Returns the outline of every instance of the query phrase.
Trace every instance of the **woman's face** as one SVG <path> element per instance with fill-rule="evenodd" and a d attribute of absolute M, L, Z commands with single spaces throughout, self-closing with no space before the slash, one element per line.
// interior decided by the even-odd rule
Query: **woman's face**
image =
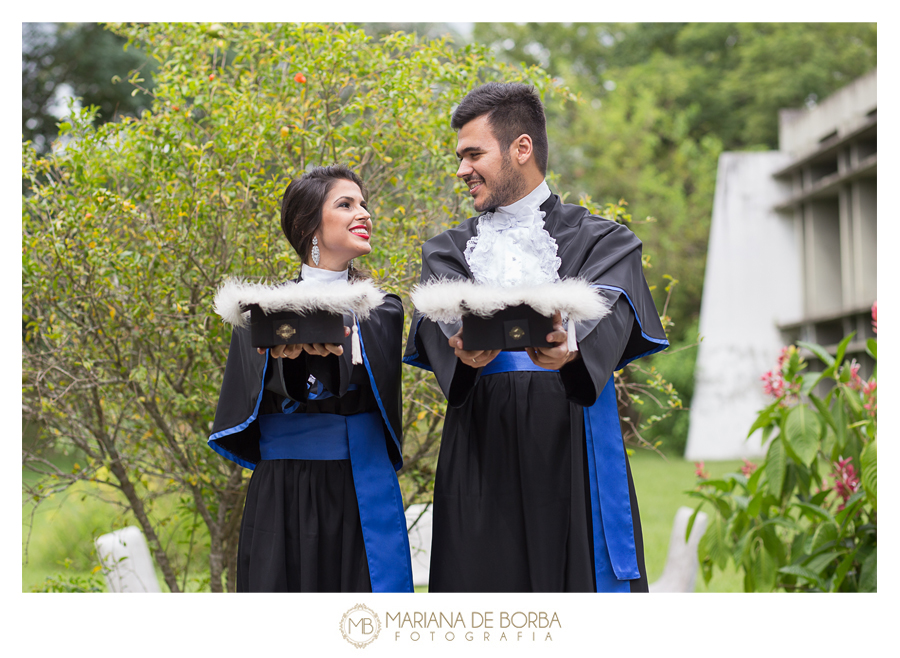
<path fill-rule="evenodd" d="M 369 241 L 372 233 L 372 222 L 360 189 L 356 183 L 343 179 L 338 179 L 326 197 L 322 210 L 322 222 L 316 234 L 320 251 L 319 268 L 335 271 L 341 271 L 347 269 L 350 259 L 370 253 L 372 248 Z M 314 265 L 310 256 L 308 264 Z"/>

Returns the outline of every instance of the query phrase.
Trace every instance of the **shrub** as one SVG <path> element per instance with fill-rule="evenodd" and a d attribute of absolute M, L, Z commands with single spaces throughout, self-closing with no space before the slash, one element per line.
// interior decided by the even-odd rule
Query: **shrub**
<path fill-rule="evenodd" d="M 763 443 L 770 440 L 765 458 L 758 466 L 746 460 L 742 472 L 729 474 L 720 479 L 708 479 L 699 463 L 697 488 L 689 494 L 702 500 L 696 511 L 708 502 L 714 512 L 698 549 L 703 576 L 708 583 L 714 568 L 724 569 L 730 559 L 743 574 L 745 591 L 877 591 L 877 440 L 876 373 L 865 382 L 859 375 L 859 363 L 844 358 L 853 333 L 839 344 L 834 357 L 819 345 L 800 342 L 797 346 L 807 349 L 825 364 L 823 372 L 804 372 L 808 365 L 795 345 L 784 348 L 776 368 L 763 376 L 765 391 L 776 399 L 760 413 L 749 434 L 761 430 Z M 868 339 L 866 352 L 876 360 L 876 340 Z M 828 390 L 821 398 L 813 391 Z"/>

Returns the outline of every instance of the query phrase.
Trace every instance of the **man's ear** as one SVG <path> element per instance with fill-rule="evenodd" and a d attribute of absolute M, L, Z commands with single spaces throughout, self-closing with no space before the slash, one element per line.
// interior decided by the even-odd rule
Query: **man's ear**
<path fill-rule="evenodd" d="M 511 146 L 512 151 L 512 156 L 520 166 L 525 165 L 529 159 L 534 157 L 534 154 L 532 138 L 527 134 L 522 134 L 514 140 Z"/>

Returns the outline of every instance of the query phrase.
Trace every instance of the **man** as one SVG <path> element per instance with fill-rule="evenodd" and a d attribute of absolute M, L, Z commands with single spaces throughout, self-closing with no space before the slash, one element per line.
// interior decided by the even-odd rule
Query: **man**
<path fill-rule="evenodd" d="M 422 282 L 438 278 L 471 279 L 486 285 L 510 286 L 578 277 L 591 283 L 612 307 L 604 319 L 565 326 L 557 312 L 548 340 L 554 347 L 528 348 L 527 353 L 466 350 L 458 327 L 433 322 L 415 313 L 404 362 L 433 370 L 448 401 L 435 484 L 430 591 L 648 591 L 638 509 L 619 424 L 612 373 L 634 359 L 669 346 L 641 270 L 641 242 L 623 225 L 590 215 L 584 208 L 561 203 L 545 183 L 548 149 L 543 107 L 532 87 L 520 84 L 487 83 L 469 93 L 453 113 L 451 125 L 458 133 L 459 176 L 467 185 L 477 211 L 482 212 L 423 244 Z"/>

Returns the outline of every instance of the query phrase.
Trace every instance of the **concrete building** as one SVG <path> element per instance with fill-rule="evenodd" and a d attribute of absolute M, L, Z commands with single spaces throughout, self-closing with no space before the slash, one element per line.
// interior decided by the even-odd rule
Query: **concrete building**
<path fill-rule="evenodd" d="M 723 153 L 719 162 L 700 320 L 701 343 L 699 347 L 686 458 L 711 460 L 761 456 L 760 432 L 745 440 L 758 411 L 772 401 L 764 395 L 760 375 L 773 368 L 783 346 L 799 340 L 822 344 L 834 353 L 837 343 L 852 331 L 857 333 L 847 352 L 862 364 L 860 375 L 868 378 L 874 365 L 864 351 L 866 339 L 874 336 L 871 324 L 871 306 L 876 299 L 877 115 L 877 71 L 873 71 L 839 90 L 812 109 L 784 110 L 780 113 L 779 151 Z M 822 369 L 815 357 L 809 358 L 811 370 Z"/>

